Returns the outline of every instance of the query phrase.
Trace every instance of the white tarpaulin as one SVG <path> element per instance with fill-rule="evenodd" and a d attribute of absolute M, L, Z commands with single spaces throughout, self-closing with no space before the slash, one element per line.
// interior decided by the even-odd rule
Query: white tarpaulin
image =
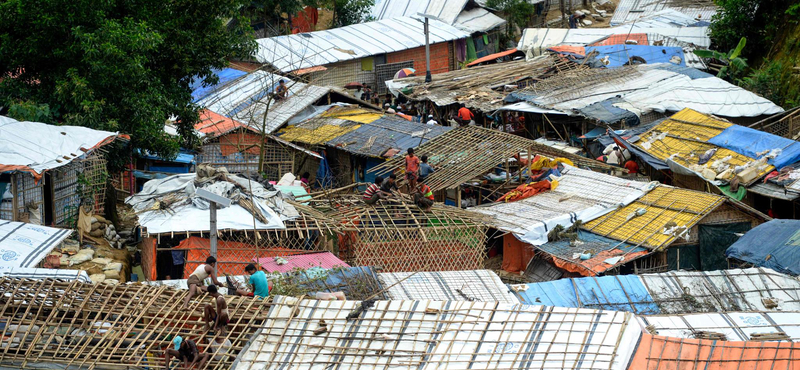
<path fill-rule="evenodd" d="M 355 370 L 413 370 L 568 369 L 594 369 L 617 370 L 626 369 L 641 333 L 631 313 L 545 306 L 532 306 L 491 302 L 449 301 L 377 301 L 362 312 L 356 311 L 362 304 L 357 301 L 300 300 L 286 297 L 275 297 L 272 309 L 258 333 L 237 357 L 231 369 L 291 369 L 295 370 L 337 368 Z"/>
<path fill-rule="evenodd" d="M 7 271 L 16 268 L 29 268 L 37 266 L 42 259 L 51 251 L 70 235 L 72 231 L 68 229 L 61 229 L 19 222 L 0 220 L 0 271 Z"/>
<path fill-rule="evenodd" d="M 139 214 L 139 224 L 151 234 L 182 232 L 209 231 L 210 213 L 207 202 L 195 195 L 196 186 L 195 182 L 196 174 L 191 173 L 171 176 L 163 179 L 149 180 L 140 192 L 127 198 L 126 202 Z M 261 214 L 268 222 L 264 223 L 243 207 L 235 202 L 228 207 L 217 209 L 217 230 L 246 230 L 285 229 L 284 221 L 298 216 L 296 209 L 283 201 L 281 192 L 267 190 L 261 184 L 233 175 L 226 175 L 232 180 L 252 194 L 252 198 L 258 200 L 253 202 Z M 199 186 L 213 193 L 230 198 L 249 197 L 228 181 L 217 181 L 210 183 L 201 183 Z M 159 209 L 165 198 L 174 201 L 167 209 Z"/>
<path fill-rule="evenodd" d="M 739 341 L 759 340 L 760 335 L 767 334 L 774 339 L 790 340 L 796 343 L 800 338 L 800 320 L 797 312 L 729 312 L 727 313 L 703 313 L 667 316 L 638 316 L 637 320 L 643 329 L 658 335 L 680 338 L 695 338 L 698 333 L 705 332 L 724 335 L 726 340 Z"/>
<path fill-rule="evenodd" d="M 0 277 L 5 277 L 19 279 L 34 279 L 38 280 L 45 279 L 52 279 L 69 281 L 76 280 L 86 283 L 93 283 L 86 271 L 80 270 L 58 269 L 36 268 L 9 268 L 11 269 L 4 270 L 0 269 Z"/>
<path fill-rule="evenodd" d="M 519 303 L 515 295 L 510 292 L 508 287 L 502 282 L 497 274 L 489 270 L 471 270 L 467 271 L 410 272 L 378 273 L 378 278 L 387 289 L 387 293 L 392 300 L 404 300 L 408 299 L 421 300 L 462 301 L 474 300 L 486 302 Z"/>
<path fill-rule="evenodd" d="M 470 210 L 485 214 L 494 219 L 494 226 L 504 231 L 512 232 L 520 240 L 533 245 L 541 245 L 547 243 L 547 233 L 558 225 L 569 228 L 577 219 L 585 223 L 632 202 L 645 194 L 648 184 L 565 165 L 557 188 L 514 202 L 505 202 L 469 208 Z"/>
<path fill-rule="evenodd" d="M 95 130 L 86 127 L 70 126 L 55 126 L 37 122 L 17 121 L 3 118 L 0 122 L 0 167 L 7 166 L 25 166 L 39 174 L 47 170 L 66 165 L 75 159 L 83 155 L 85 150 L 93 149 L 108 139 L 116 137 L 117 133 Z"/>

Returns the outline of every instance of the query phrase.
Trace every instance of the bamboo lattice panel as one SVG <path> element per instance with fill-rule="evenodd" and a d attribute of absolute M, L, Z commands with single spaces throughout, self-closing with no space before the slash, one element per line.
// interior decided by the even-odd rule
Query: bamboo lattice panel
<path fill-rule="evenodd" d="M 209 296 L 202 294 L 191 301 L 188 311 L 181 308 L 187 291 L 136 284 L 128 285 L 85 284 L 78 282 L 62 282 L 51 280 L 25 280 L 2 278 L 0 282 L 0 317 L 4 324 L 0 330 L 4 344 L 0 351 L 0 365 L 30 368 L 47 363 L 85 368 L 122 369 L 147 367 L 164 368 L 163 350 L 172 345 L 171 340 L 177 335 L 194 340 L 201 351 L 207 351 L 209 341 L 215 338 L 206 332 L 202 318 L 204 305 L 214 302 Z M 234 358 L 254 334 L 270 309 L 266 300 L 240 297 L 226 297 L 231 318 L 226 338 L 233 344 L 227 354 L 219 353 L 210 360 L 206 368 L 218 370 L 230 368 Z"/>

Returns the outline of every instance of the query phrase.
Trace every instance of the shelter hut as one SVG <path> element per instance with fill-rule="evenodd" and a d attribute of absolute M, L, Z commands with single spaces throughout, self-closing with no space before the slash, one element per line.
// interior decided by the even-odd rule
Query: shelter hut
<path fill-rule="evenodd" d="M 360 195 L 333 195 L 327 199 L 315 200 L 311 205 L 339 223 L 342 233 L 337 239 L 338 254 L 346 263 L 357 266 L 379 266 L 386 272 L 440 271 L 469 270 L 481 268 L 486 255 L 485 246 L 487 229 L 482 223 L 483 218 L 478 214 L 435 203 L 430 211 L 423 211 L 406 199 L 394 199 L 384 200 L 374 205 L 364 204 Z"/>
<path fill-rule="evenodd" d="M 321 160 L 320 155 L 288 142 L 272 135 L 261 135 L 256 128 L 218 114 L 209 110 L 203 110 L 200 115 L 201 121 L 195 125 L 195 131 L 202 135 L 203 143 L 200 152 L 197 156 L 197 162 L 209 164 L 216 166 L 224 166 L 230 173 L 243 173 L 247 172 L 264 173 L 266 178 L 278 180 L 286 173 L 295 173 L 295 164 L 304 154 Z M 259 152 L 263 159 L 263 167 L 259 170 Z"/>
<path fill-rule="evenodd" d="M 404 68 L 413 68 L 423 74 L 425 70 L 425 34 L 423 21 L 412 17 L 394 16 L 389 18 L 326 30 L 258 39 L 258 49 L 254 56 L 256 61 L 284 74 L 294 74 L 321 86 L 342 87 L 351 82 L 358 82 L 375 87 L 378 94 L 384 94 L 384 82 L 393 78 L 396 72 Z M 431 72 L 435 74 L 456 69 L 456 43 L 470 36 L 468 32 L 436 19 L 429 19 L 429 31 Z M 369 42 L 364 42 L 364 35 L 368 35 Z"/>
<path fill-rule="evenodd" d="M 43 366 L 108 369 L 164 367 L 163 350 L 172 347 L 171 339 L 177 336 L 193 340 L 203 352 L 213 354 L 205 368 L 216 370 L 229 369 L 235 358 L 264 321 L 269 307 L 267 301 L 245 297 L 226 297 L 230 318 L 227 333 L 206 334 L 202 308 L 208 302 L 204 296 L 196 297 L 190 303 L 189 309 L 181 309 L 187 291 L 178 291 L 166 286 L 158 287 L 136 284 L 125 285 L 87 284 L 76 281 L 36 280 L 0 278 L 0 288 L 4 293 L 0 300 L 0 319 L 4 324 L 0 330 L 3 339 L 0 360 L 0 366 L 11 368 L 27 368 Z M 179 359 L 174 359 L 176 366 Z"/>
<path fill-rule="evenodd" d="M 797 312 L 730 312 L 728 313 L 704 313 L 673 315 L 637 316 L 638 323 L 651 334 L 667 336 L 673 338 L 683 338 L 704 339 L 724 341 L 735 341 L 776 342 L 780 341 L 797 342 L 800 338 L 800 332 L 796 318 Z"/>
<path fill-rule="evenodd" d="M 0 115 L 0 147 L 4 147 L 0 165 L 0 219 L 27 222 L 42 225 L 56 225 L 61 226 L 74 225 L 77 221 L 80 205 L 92 205 L 96 214 L 104 210 L 107 172 L 106 163 L 102 147 L 118 139 L 128 140 L 127 135 L 75 126 L 58 126 L 35 122 L 22 122 Z"/>
<path fill-rule="evenodd" d="M 415 155 L 428 155 L 428 162 L 437 170 L 426 178 L 426 184 L 435 191 L 441 191 L 438 198 L 454 205 L 462 205 L 462 186 L 466 185 L 477 190 L 474 194 L 479 194 L 475 203 L 480 204 L 494 200 L 505 192 L 518 186 L 520 182 L 519 169 L 522 163 L 531 163 L 537 154 L 555 158 L 562 157 L 571 161 L 577 166 L 607 171 L 616 168 L 604 163 L 559 150 L 516 135 L 474 126 L 466 126 L 451 130 L 415 149 Z M 404 160 L 401 154 L 373 169 L 378 174 L 386 174 L 404 169 Z M 401 188 L 405 181 L 403 178 L 399 183 Z M 498 172 L 505 173 L 498 176 Z"/>
<path fill-rule="evenodd" d="M 781 220 L 775 219 L 757 226 L 746 233 L 732 244 L 724 253 L 732 265 L 745 266 L 767 267 L 776 271 L 796 276 L 800 275 L 800 256 L 797 252 L 797 248 L 800 244 L 800 220 Z"/>
<path fill-rule="evenodd" d="M 339 233 L 339 224 L 321 212 L 294 200 L 282 191 L 280 186 L 264 185 L 258 182 L 222 172 L 202 172 L 201 181 L 196 174 L 178 175 L 146 183 L 143 191 L 126 199 L 136 213 L 142 234 L 142 267 L 147 280 L 157 280 L 166 276 L 181 277 L 186 269 L 203 262 L 210 255 L 210 243 L 209 238 L 210 220 L 209 211 L 198 198 L 186 192 L 195 186 L 202 187 L 234 200 L 233 205 L 217 210 L 218 250 L 218 271 L 239 275 L 246 264 L 255 262 L 260 258 L 299 254 L 326 249 L 333 250 L 329 243 L 330 237 Z"/>
<path fill-rule="evenodd" d="M 625 264 L 635 272 L 656 272 L 670 270 L 714 270 L 728 268 L 723 252 L 737 239 L 736 233 L 743 233 L 771 218 L 739 202 L 724 196 L 661 185 L 626 206 L 583 224 L 583 230 L 620 242 L 616 248 L 597 250 L 591 254 L 608 258 L 603 261 L 615 268 Z M 646 260 L 629 264 L 632 260 L 655 252 Z M 578 269 L 573 271 L 588 276 L 595 275 Z M 630 245 L 633 249 L 627 249 L 623 245 Z M 642 247 L 648 251 L 636 249 Z"/>
<path fill-rule="evenodd" d="M 699 272 L 679 271 L 651 274 L 606 276 L 574 278 L 509 286 L 523 304 L 535 304 L 632 312 L 638 315 L 667 315 L 701 313 L 721 313 L 745 311 L 775 313 L 800 311 L 800 303 L 795 299 L 800 291 L 800 279 L 765 268 L 750 268 Z"/>
<path fill-rule="evenodd" d="M 415 148 L 435 138 L 452 129 L 451 127 L 436 126 L 410 121 L 398 115 L 385 115 L 380 112 L 353 106 L 335 106 L 324 109 L 320 114 L 284 128 L 278 133 L 280 138 L 313 148 L 325 148 L 326 157 L 337 186 L 341 187 L 360 182 L 372 183 L 376 179 L 372 169 L 399 153 L 405 153 L 408 148 Z M 306 166 L 307 170 L 317 172 L 318 167 L 313 168 Z"/>
<path fill-rule="evenodd" d="M 401 370 L 421 369 L 559 369 L 564 368 L 625 370 L 641 333 L 631 313 L 473 301 L 321 301 L 276 297 L 274 306 L 259 333 L 237 359 L 234 370 L 291 368 L 312 369 L 322 363 L 336 362 L 349 369 L 371 369 L 382 367 Z M 321 329 L 321 319 L 326 324 Z"/>
<path fill-rule="evenodd" d="M 800 193 L 800 187 L 793 189 L 794 184 L 800 176 L 800 145 L 794 141 L 761 131 L 736 125 L 716 117 L 685 109 L 642 130 L 620 133 L 610 133 L 613 140 L 627 148 L 646 165 L 652 178 L 664 178 L 679 186 L 697 190 L 711 189 L 715 192 L 727 195 L 765 211 L 769 210 L 783 217 L 794 217 L 797 207 L 796 200 Z M 759 180 L 769 174 L 764 182 Z"/>

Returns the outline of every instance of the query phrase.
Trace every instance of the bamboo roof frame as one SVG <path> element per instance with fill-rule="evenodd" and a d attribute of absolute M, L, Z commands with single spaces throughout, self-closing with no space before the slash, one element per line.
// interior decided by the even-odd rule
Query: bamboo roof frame
<path fill-rule="evenodd" d="M 124 369 L 148 367 L 163 367 L 163 349 L 172 345 L 171 340 L 176 335 L 193 340 L 208 354 L 208 344 L 213 338 L 206 331 L 202 320 L 204 303 L 213 303 L 209 296 L 201 294 L 192 300 L 187 310 L 181 308 L 188 291 L 165 286 L 157 287 L 141 284 L 116 285 L 58 281 L 50 279 L 40 280 L 0 278 L 0 321 L 6 323 L 0 331 L 2 337 L 19 338 L 19 345 L 13 347 L 11 340 L 3 342 L 10 344 L 0 348 L 0 364 L 22 368 L 38 368 L 43 363 L 56 363 L 68 368 L 72 366 L 93 369 Z M 221 370 L 230 368 L 234 358 L 257 331 L 259 324 L 266 319 L 270 304 L 265 300 L 242 297 L 226 297 L 230 314 L 230 321 L 225 339 L 230 340 L 231 346 L 227 354 L 217 354 L 222 359 L 211 358 L 205 369 Z M 19 328 L 25 326 L 34 330 L 23 332 Z M 83 336 L 74 335 L 75 330 L 87 333 Z M 97 324 L 109 323 L 109 327 Z M 97 329 L 108 330 L 103 333 Z"/>
<path fill-rule="evenodd" d="M 475 126 L 464 126 L 450 131 L 418 147 L 414 153 L 418 155 L 427 155 L 430 164 L 437 170 L 428 176 L 425 183 L 434 190 L 453 189 L 464 183 L 488 172 L 511 157 L 522 152 L 570 159 L 575 165 L 612 170 L 613 166 L 565 152 L 517 135 Z M 372 173 L 385 174 L 404 168 L 404 155 L 399 155 L 373 168 Z M 404 176 L 398 176 L 398 183 L 404 183 Z"/>

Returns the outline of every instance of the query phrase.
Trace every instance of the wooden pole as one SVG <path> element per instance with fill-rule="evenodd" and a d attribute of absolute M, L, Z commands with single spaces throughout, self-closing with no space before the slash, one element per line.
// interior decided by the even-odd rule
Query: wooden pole
<path fill-rule="evenodd" d="M 217 206 L 215 202 L 210 202 L 210 250 L 211 256 L 216 258 L 217 256 Z"/>

